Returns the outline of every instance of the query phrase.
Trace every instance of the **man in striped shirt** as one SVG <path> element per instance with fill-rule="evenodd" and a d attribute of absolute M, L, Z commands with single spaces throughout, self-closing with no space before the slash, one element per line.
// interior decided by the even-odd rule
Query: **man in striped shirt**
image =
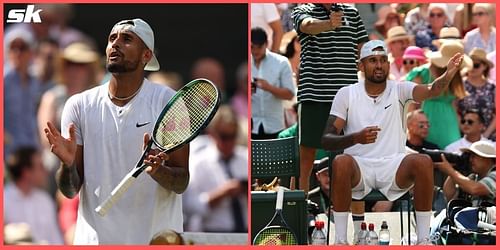
<path fill-rule="evenodd" d="M 474 206 L 478 206 L 481 201 L 485 201 L 496 204 L 496 169 L 495 165 L 496 153 L 496 145 L 487 141 L 476 141 L 468 148 L 461 149 L 462 151 L 471 153 L 471 157 L 470 161 L 472 166 L 472 174 L 466 177 L 458 171 L 454 169 L 443 155 L 443 163 L 435 163 L 439 170 L 448 175 L 443 187 L 446 198 L 449 200 L 457 197 L 460 192 L 464 192 L 471 196 Z"/>
<path fill-rule="evenodd" d="M 300 163 L 301 167 L 300 176 L 300 188 L 307 193 L 309 189 L 309 180 L 311 173 L 316 149 L 321 147 L 321 139 L 333 98 L 340 88 L 357 82 L 357 64 L 358 52 L 363 44 L 368 38 L 365 28 L 358 11 L 354 7 L 343 4 L 302 4 L 293 10 L 292 16 L 301 46 L 300 64 L 298 81 L 299 123 Z"/>

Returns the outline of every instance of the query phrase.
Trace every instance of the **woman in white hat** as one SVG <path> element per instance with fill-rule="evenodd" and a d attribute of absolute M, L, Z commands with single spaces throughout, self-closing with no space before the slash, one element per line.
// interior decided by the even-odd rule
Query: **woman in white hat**
<path fill-rule="evenodd" d="M 438 145 L 442 149 L 449 144 L 461 138 L 456 111 L 456 101 L 466 96 L 461 76 L 458 71 L 449 85 L 447 90 L 439 97 L 428 99 L 422 104 L 422 109 L 428 118 L 431 125 L 429 129 L 429 134 L 426 140 Z M 445 41 L 437 52 L 428 53 L 429 63 L 415 68 L 408 73 L 406 80 L 422 84 L 429 84 L 446 70 L 446 65 L 449 59 L 458 52 L 464 54 L 463 45 L 456 41 Z M 461 67 L 469 67 L 472 63 L 471 59 L 465 54 Z"/>
<path fill-rule="evenodd" d="M 493 63 L 486 58 L 486 53 L 483 49 L 475 48 L 469 53 L 469 57 L 472 58 L 473 66 L 468 72 L 464 84 L 465 84 L 465 88 L 469 95 L 459 101 L 458 106 L 460 112 L 471 108 L 478 109 L 481 113 L 485 120 L 485 124 L 487 128 L 482 135 L 491 140 L 495 140 L 495 92 L 496 86 L 492 83 L 488 81 L 488 76 L 490 68 L 493 67 Z"/>
<path fill-rule="evenodd" d="M 484 49 L 488 53 L 494 51 L 496 47 L 496 28 L 494 27 L 495 21 L 494 12 L 494 8 L 492 4 L 486 3 L 476 3 L 473 7 L 472 13 L 473 17 L 473 22 L 478 27 L 466 33 L 464 37 L 465 51 L 467 54 L 470 53 L 472 49 L 476 47 Z"/>

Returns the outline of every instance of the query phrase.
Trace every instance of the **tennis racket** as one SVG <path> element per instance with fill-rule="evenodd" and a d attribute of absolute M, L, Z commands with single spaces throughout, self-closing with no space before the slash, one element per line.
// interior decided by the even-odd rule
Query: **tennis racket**
<path fill-rule="evenodd" d="M 286 223 L 282 214 L 282 208 L 284 192 L 284 187 L 278 187 L 278 189 L 275 213 L 270 221 L 254 238 L 253 245 L 297 245 L 298 241 L 296 235 Z"/>
<path fill-rule="evenodd" d="M 206 79 L 195 79 L 187 84 L 176 93 L 166 105 L 163 109 L 158 118 L 152 133 L 152 137 L 137 164 L 121 181 L 113 190 L 103 203 L 94 210 L 103 217 L 114 204 L 128 189 L 136 179 L 147 167 L 143 162 L 151 148 L 155 146 L 165 153 L 170 152 L 188 143 L 198 135 L 208 124 L 215 114 L 220 103 L 220 95 L 218 90 L 212 82 Z"/>

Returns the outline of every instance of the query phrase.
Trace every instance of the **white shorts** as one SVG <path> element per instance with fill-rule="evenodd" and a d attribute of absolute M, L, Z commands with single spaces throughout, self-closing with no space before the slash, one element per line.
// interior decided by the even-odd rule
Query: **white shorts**
<path fill-rule="evenodd" d="M 403 189 L 397 186 L 395 178 L 398 169 L 406 154 L 402 153 L 390 157 L 372 158 L 368 158 L 357 156 L 352 156 L 359 167 L 361 174 L 360 182 L 352 189 L 352 199 L 360 200 L 368 194 L 374 189 L 380 191 L 388 200 L 392 201 L 396 200 L 403 195 L 410 189 L 413 187 L 413 183 L 410 187 Z"/>

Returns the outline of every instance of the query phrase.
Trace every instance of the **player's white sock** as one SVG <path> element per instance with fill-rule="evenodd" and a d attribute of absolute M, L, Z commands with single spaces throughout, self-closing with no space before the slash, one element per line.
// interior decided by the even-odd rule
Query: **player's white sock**
<path fill-rule="evenodd" d="M 354 241 L 356 241 L 358 233 L 359 233 L 361 225 L 361 223 L 365 220 L 364 213 L 362 214 L 352 214 L 353 224 L 354 229 L 354 233 L 353 238 L 354 236 Z M 352 242 L 355 243 L 357 242 Z"/>
<path fill-rule="evenodd" d="M 419 242 L 425 239 L 430 237 L 430 221 L 432 212 L 430 211 L 416 211 L 416 216 L 417 236 L 417 242 Z"/>
<path fill-rule="evenodd" d="M 349 212 L 335 212 L 334 210 L 333 214 L 335 225 L 335 243 L 346 243 L 347 241 L 347 228 L 348 216 Z"/>

